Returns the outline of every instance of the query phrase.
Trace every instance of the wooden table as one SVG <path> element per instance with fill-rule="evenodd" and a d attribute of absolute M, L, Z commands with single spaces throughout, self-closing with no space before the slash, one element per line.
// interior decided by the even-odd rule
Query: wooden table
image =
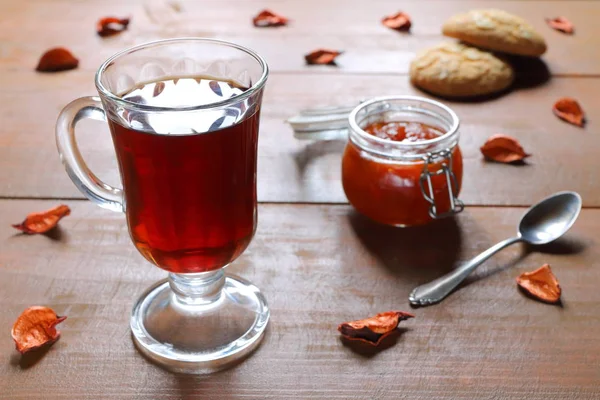
<path fill-rule="evenodd" d="M 0 328 L 0 398 L 129 399 L 326 399 L 599 399 L 600 393 L 600 253 L 597 241 L 600 224 L 599 156 L 600 78 L 600 1 L 559 1 L 415 0 L 411 1 L 373 0 L 366 2 L 339 0 L 207 0 L 182 2 L 182 13 L 172 13 L 161 1 L 79 0 L 0 1 L 0 121 Z M 264 292 L 273 311 L 264 342 L 252 356 L 234 368 L 204 377 L 171 374 L 147 362 L 133 347 L 127 319 L 134 299 L 163 273 L 143 260 L 130 242 L 123 216 L 103 210 L 84 200 L 65 174 L 55 150 L 53 127 L 59 110 L 72 99 L 94 93 L 93 74 L 101 62 L 119 49 L 154 39 L 183 35 L 217 37 L 250 46 L 265 56 L 272 70 L 265 96 L 259 148 L 259 227 L 252 245 L 230 269 L 255 282 Z M 549 49 L 542 62 L 522 66 L 521 82 L 513 92 L 482 103 L 447 102 L 462 118 L 461 145 L 465 159 L 463 198 L 469 206 L 457 219 L 407 231 L 378 226 L 357 215 L 347 203 L 338 179 L 342 142 L 316 143 L 296 141 L 283 121 L 303 107 L 355 102 L 362 98 L 393 93 L 424 95 L 408 84 L 407 67 L 416 50 L 440 41 L 440 26 L 452 13 L 478 7 L 499 7 L 525 17 L 546 37 Z M 378 352 L 344 345 L 335 329 L 339 323 L 390 309 L 410 310 L 406 297 L 412 288 L 445 272 L 512 233 L 524 207 L 553 192 L 566 189 L 580 191 L 586 208 L 570 233 L 555 244 L 541 248 L 513 246 L 486 263 L 455 293 L 440 305 L 414 310 L 417 318 L 403 323 L 403 333 Z M 38 304 L 51 306 L 69 319 L 60 325 L 62 339 L 41 356 L 20 358 L 8 333 L 13 322 L 25 307 Z M 92 169 L 103 179 L 118 185 L 118 177 L 111 140 L 103 123 L 86 122 L 81 125 L 80 143 Z M 516 289 L 515 276 L 550 262 L 563 287 L 563 307 L 546 305 L 527 298 Z M 525 167 L 484 163 L 478 149 L 489 135 L 500 132 L 515 135 L 533 155 Z M 31 213 L 65 202 L 74 210 L 51 235 L 20 236 L 9 226 Z M 81 61 L 79 69 L 59 74 L 37 74 L 33 70 L 42 51 L 57 45 L 69 47 Z M 585 130 L 568 125 L 551 115 L 551 104 L 561 96 L 576 96 L 590 118 Z M 133 16 L 129 32 L 104 40 L 93 33 L 97 18 L 110 14 Z M 337 67 L 305 66 L 302 55 L 320 46 L 346 50 Z M 255 29 L 250 18 L 265 7 L 293 18 L 289 28 Z M 385 29 L 378 21 L 400 7 L 414 18 L 411 35 Z M 576 24 L 576 34 L 570 37 L 548 29 L 543 18 L 564 15 Z"/>

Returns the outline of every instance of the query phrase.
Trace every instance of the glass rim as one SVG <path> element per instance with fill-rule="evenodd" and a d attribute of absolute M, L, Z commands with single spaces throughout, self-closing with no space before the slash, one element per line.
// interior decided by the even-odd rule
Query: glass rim
<path fill-rule="evenodd" d="M 360 137 L 368 142 L 389 146 L 401 150 L 412 150 L 431 145 L 436 145 L 447 140 L 457 132 L 460 124 L 458 116 L 451 108 L 437 101 L 418 96 L 404 95 L 392 95 L 388 96 L 377 97 L 364 102 L 359 105 L 352 110 L 348 118 L 351 130 Z M 368 133 L 359 126 L 356 118 L 358 113 L 366 107 L 379 102 L 391 101 L 392 100 L 396 100 L 419 101 L 438 107 L 449 114 L 451 121 L 451 127 L 442 135 L 435 138 L 414 142 L 400 142 L 377 137 Z"/>
<path fill-rule="evenodd" d="M 189 37 L 181 37 L 151 41 L 125 49 L 114 54 L 101 64 L 95 75 L 95 85 L 100 95 L 108 100 L 126 108 L 142 111 L 167 112 L 180 111 L 192 111 L 212 109 L 224 106 L 245 99 L 249 97 L 264 87 L 269 73 L 269 69 L 265 60 L 254 51 L 246 47 L 227 41 L 209 38 Z M 105 70 L 116 60 L 125 55 L 158 45 L 170 44 L 180 42 L 202 42 L 234 48 L 244 52 L 252 57 L 259 63 L 262 68 L 262 73 L 258 81 L 252 84 L 250 88 L 237 96 L 217 102 L 199 105 L 179 107 L 172 107 L 156 106 L 136 103 L 123 99 L 111 91 L 102 84 L 101 79 Z"/>

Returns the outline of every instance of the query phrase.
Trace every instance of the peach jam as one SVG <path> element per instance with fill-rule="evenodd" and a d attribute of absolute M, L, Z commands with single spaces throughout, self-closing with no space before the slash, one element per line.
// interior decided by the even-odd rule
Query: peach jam
<path fill-rule="evenodd" d="M 458 146 L 458 118 L 454 112 L 440 103 L 423 98 L 407 96 L 393 96 L 371 100 L 358 106 L 350 115 L 349 140 L 344 152 L 342 163 L 342 182 L 347 198 L 357 211 L 380 223 L 397 226 L 411 226 L 425 224 L 435 219 L 462 211 L 463 204 L 457 197 L 461 187 L 463 171 L 462 155 Z"/>

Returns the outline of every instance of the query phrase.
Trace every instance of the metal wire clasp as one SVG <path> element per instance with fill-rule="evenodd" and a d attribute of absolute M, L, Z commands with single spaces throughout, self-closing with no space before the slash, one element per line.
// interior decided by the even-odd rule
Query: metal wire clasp
<path fill-rule="evenodd" d="M 464 208 L 464 203 L 456 197 L 457 193 L 458 187 L 455 175 L 452 170 L 452 153 L 451 149 L 447 149 L 433 153 L 428 153 L 423 157 L 424 161 L 424 167 L 420 179 L 420 183 L 421 191 L 426 201 L 431 204 L 429 211 L 429 215 L 435 219 L 443 218 L 455 214 L 460 213 Z M 431 177 L 445 174 L 448 190 L 448 194 L 450 202 L 450 210 L 444 213 L 438 213 L 435 203 L 435 197 Z M 441 168 L 435 171 L 430 170 L 431 165 L 441 163 Z"/>

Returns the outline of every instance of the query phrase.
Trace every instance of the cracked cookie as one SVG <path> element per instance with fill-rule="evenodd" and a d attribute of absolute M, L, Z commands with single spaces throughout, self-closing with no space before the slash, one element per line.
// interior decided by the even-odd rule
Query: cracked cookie
<path fill-rule="evenodd" d="M 446 97 L 469 97 L 486 95 L 504 90 L 511 85 L 514 80 L 514 72 L 512 67 L 507 63 L 493 54 L 482 50 L 459 43 L 448 42 L 437 45 L 420 52 L 410 64 L 410 75 L 411 81 L 415 86 L 434 94 Z"/>
<path fill-rule="evenodd" d="M 464 42 L 481 48 L 518 55 L 529 56 L 541 56 L 546 50 L 546 44 L 544 38 L 527 22 L 519 17 L 498 9 L 487 9 L 483 10 L 474 10 L 451 17 L 443 26 L 442 31 L 444 35 L 458 39 Z"/>

